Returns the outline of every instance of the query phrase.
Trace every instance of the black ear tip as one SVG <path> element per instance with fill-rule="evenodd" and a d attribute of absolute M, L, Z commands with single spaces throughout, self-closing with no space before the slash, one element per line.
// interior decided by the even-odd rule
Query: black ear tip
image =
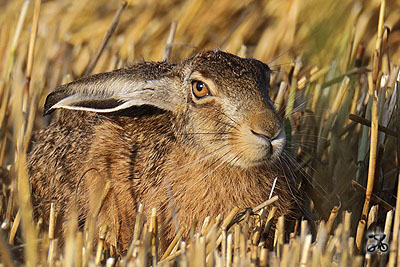
<path fill-rule="evenodd" d="M 49 97 L 52 95 L 50 94 L 46 99 L 44 106 L 43 112 L 43 116 L 49 115 L 53 110 L 52 108 L 53 104 L 53 102 L 51 101 L 49 101 Z"/>
<path fill-rule="evenodd" d="M 43 116 L 45 116 L 51 114 L 53 112 L 54 112 L 55 109 L 52 108 L 54 104 L 47 100 L 49 99 L 47 97 L 45 104 L 44 103 Z"/>
<path fill-rule="evenodd" d="M 52 92 L 47 96 L 45 101 L 43 114 L 44 116 L 49 114 L 53 112 L 55 110 L 51 108 L 53 107 L 53 106 L 67 96 L 67 94 L 65 90 L 56 90 Z"/>
<path fill-rule="evenodd" d="M 43 116 L 45 116 L 50 114 L 55 110 L 53 109 L 48 109 L 44 108 L 43 112 Z"/>

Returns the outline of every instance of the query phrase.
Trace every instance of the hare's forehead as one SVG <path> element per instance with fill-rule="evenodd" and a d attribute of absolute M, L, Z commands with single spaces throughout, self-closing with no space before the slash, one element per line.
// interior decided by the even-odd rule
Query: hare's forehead
<path fill-rule="evenodd" d="M 216 86 L 219 92 L 226 96 L 251 95 L 260 95 L 264 98 L 268 96 L 269 80 L 269 74 L 263 68 L 256 68 L 253 66 L 247 66 L 246 64 L 242 64 L 233 68 L 228 66 L 225 64 L 218 64 L 218 62 L 206 62 L 205 64 L 194 66 L 191 70 L 189 76 L 196 77 L 202 77 L 204 78 L 203 82 L 212 81 L 212 84 Z"/>

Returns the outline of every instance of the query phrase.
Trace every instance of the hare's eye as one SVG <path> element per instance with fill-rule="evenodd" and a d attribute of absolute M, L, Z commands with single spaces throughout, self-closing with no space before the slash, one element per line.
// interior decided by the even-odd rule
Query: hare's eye
<path fill-rule="evenodd" d="M 193 81 L 192 84 L 192 88 L 193 94 L 194 94 L 196 98 L 201 98 L 205 96 L 209 95 L 209 90 L 206 84 L 200 81 Z"/>

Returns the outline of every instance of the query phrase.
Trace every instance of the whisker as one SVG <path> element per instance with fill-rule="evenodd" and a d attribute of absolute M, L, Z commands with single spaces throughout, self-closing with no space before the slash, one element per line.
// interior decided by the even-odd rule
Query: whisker
<path fill-rule="evenodd" d="M 180 133 L 180 135 L 207 135 L 227 135 L 231 133 L 229 132 L 194 132 L 190 133 L 192 132 L 189 132 L 185 133 Z"/>
<path fill-rule="evenodd" d="M 244 154 L 242 151 L 240 154 L 235 156 L 232 160 L 230 160 L 229 164 L 235 165 L 233 164 L 236 164 L 241 158 L 242 160 L 242 158 Z"/>
<path fill-rule="evenodd" d="M 328 203 L 333 204 L 330 199 L 325 196 L 329 195 L 329 193 L 317 182 L 319 181 L 314 181 L 311 176 L 307 173 L 303 171 L 303 168 L 298 168 L 298 169 L 301 173 L 302 177 L 304 177 L 307 181 L 317 192 L 322 198 L 328 202 Z M 294 164 L 298 165 L 297 161 L 295 159 L 294 160 L 290 154 L 285 153 L 285 159 L 290 161 L 290 164 Z M 310 168 L 312 168 L 311 165 Z"/>
<path fill-rule="evenodd" d="M 229 145 L 225 144 L 215 150 L 214 152 L 207 155 L 197 161 L 193 162 L 190 162 L 186 164 L 179 167 L 179 169 L 182 169 L 186 167 L 189 167 L 194 164 L 198 164 L 198 163 L 209 159 L 217 155 L 221 152 L 222 149 L 227 149 L 226 147 Z"/>
<path fill-rule="evenodd" d="M 293 187 L 293 184 L 297 184 L 297 182 L 295 181 L 289 181 L 288 175 L 284 174 L 283 177 L 286 183 L 288 188 L 289 188 L 290 194 L 293 198 L 295 202 L 299 208 L 304 214 L 306 212 L 302 206 L 302 202 L 303 202 L 297 189 L 295 188 L 297 187 Z M 290 175 L 290 176 L 293 180 L 296 176 L 292 169 L 290 168 L 284 168 L 289 171 Z M 289 164 L 284 157 L 280 157 L 279 160 L 281 163 L 282 164 L 286 164 L 284 165 L 290 166 Z M 295 189 L 296 193 L 292 190 Z"/>
<path fill-rule="evenodd" d="M 240 127 L 241 125 L 233 119 L 226 114 L 224 113 L 220 113 L 226 117 L 238 126 Z"/>
<path fill-rule="evenodd" d="M 203 182 L 204 179 L 209 176 L 209 174 L 205 174 L 203 177 L 192 183 L 186 189 L 186 191 L 188 191 L 193 188 L 195 187 L 202 182 Z M 220 161 L 220 158 L 222 158 L 228 154 L 229 153 L 229 149 L 226 153 L 216 159 L 209 165 L 208 166 L 205 170 L 206 171 L 208 170 L 219 161 Z M 178 197 L 180 195 L 186 193 L 184 192 L 175 192 L 174 195 L 174 197 Z M 221 161 L 221 162 L 217 167 L 221 166 L 224 162 L 225 161 Z"/>
<path fill-rule="evenodd" d="M 276 56 L 276 57 L 269 61 L 268 60 L 268 64 L 267 62 L 268 66 L 273 62 L 285 54 L 288 53 L 288 52 L 290 48 L 288 48 L 286 49 L 282 52 Z M 291 62 L 292 64 L 294 63 L 292 62 Z M 272 66 L 271 66 L 269 67 L 274 67 Z"/>

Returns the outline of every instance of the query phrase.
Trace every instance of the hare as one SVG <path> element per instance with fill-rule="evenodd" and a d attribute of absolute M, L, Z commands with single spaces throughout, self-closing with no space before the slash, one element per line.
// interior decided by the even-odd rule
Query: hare
<path fill-rule="evenodd" d="M 98 226 L 106 224 L 109 230 L 105 241 L 122 251 L 126 250 L 132 238 L 137 207 L 141 202 L 144 206 L 144 215 L 149 218 L 152 207 L 157 207 L 161 239 L 161 247 L 165 249 L 174 236 L 176 229 L 171 216 L 175 210 L 178 226 L 184 226 L 188 229 L 194 219 L 202 220 L 207 216 L 215 216 L 220 213 L 227 214 L 233 207 L 246 208 L 253 207 L 269 198 L 275 177 L 277 181 L 273 194 L 280 196 L 277 203 L 278 215 L 292 214 L 296 207 L 296 180 L 286 174 L 283 155 L 285 143 L 285 133 L 282 121 L 277 114 L 269 97 L 269 79 L 271 71 L 267 65 L 255 59 L 243 58 L 217 50 L 197 54 L 176 64 L 167 62 L 144 62 L 131 67 L 85 77 L 59 87 L 47 97 L 44 109 L 46 115 L 60 108 L 58 116 L 48 127 L 37 132 L 33 137 L 31 150 L 28 156 L 28 165 L 35 216 L 48 221 L 51 201 L 58 207 L 63 231 L 69 214 L 74 205 L 78 207 L 80 228 L 96 205 L 107 181 L 110 186 L 98 216 Z"/>

